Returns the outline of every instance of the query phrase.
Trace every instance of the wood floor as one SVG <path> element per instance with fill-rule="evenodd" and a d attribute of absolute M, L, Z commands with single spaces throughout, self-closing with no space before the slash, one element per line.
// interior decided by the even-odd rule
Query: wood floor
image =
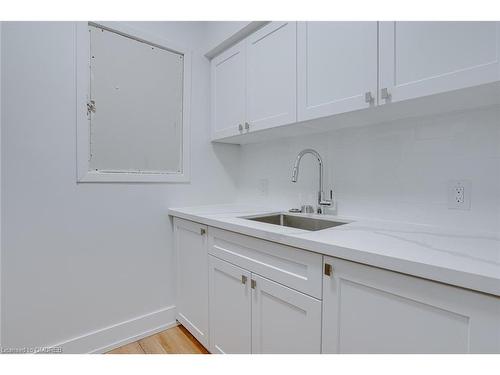
<path fill-rule="evenodd" d="M 207 350 L 182 326 L 180 325 L 164 331 L 115 349 L 106 354 L 208 354 Z"/>

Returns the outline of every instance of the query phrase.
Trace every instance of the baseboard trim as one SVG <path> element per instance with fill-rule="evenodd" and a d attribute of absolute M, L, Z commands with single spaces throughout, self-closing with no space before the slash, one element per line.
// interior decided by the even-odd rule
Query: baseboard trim
<path fill-rule="evenodd" d="M 121 346 L 177 325 L 176 316 L 176 310 L 175 306 L 170 306 L 114 325 L 112 325 L 71 339 L 60 343 L 53 347 L 62 347 L 63 353 L 104 353 Z"/>
<path fill-rule="evenodd" d="M 208 348 L 209 344 L 207 334 L 205 334 L 201 331 L 182 314 L 178 312 L 177 317 L 177 321 L 185 327 L 205 348 Z"/>

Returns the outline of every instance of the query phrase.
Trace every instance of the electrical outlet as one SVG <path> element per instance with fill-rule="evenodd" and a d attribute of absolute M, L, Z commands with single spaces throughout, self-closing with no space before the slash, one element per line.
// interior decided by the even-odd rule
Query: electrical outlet
<path fill-rule="evenodd" d="M 460 185 L 455 185 L 454 188 L 454 199 L 456 203 L 461 205 L 464 204 L 464 187 Z"/>
<path fill-rule="evenodd" d="M 470 181 L 466 180 L 450 180 L 448 183 L 448 208 L 452 209 L 456 209 L 469 210 L 471 205 L 471 199 L 470 201 L 471 191 L 471 185 Z"/>

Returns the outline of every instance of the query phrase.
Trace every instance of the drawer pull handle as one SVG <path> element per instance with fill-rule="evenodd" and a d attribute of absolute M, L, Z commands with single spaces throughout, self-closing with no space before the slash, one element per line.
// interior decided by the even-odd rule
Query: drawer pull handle
<path fill-rule="evenodd" d="M 203 227 L 202 229 L 201 227 L 200 232 L 201 235 L 205 235 L 206 233 L 206 231 Z"/>
<path fill-rule="evenodd" d="M 327 276 L 332 276 L 333 272 L 332 266 L 330 264 L 326 263 L 325 262 L 324 269 L 324 274 Z"/>
<path fill-rule="evenodd" d="M 246 284 L 247 282 L 247 276 L 243 275 L 242 274 L 241 280 L 242 284 Z"/>
<path fill-rule="evenodd" d="M 251 282 L 251 288 L 254 289 L 256 288 L 256 281 L 252 279 Z"/>

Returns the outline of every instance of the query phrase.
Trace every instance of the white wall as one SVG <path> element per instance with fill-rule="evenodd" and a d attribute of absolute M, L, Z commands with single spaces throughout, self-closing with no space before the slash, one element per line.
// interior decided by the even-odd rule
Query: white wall
<path fill-rule="evenodd" d="M 290 181 L 292 165 L 298 152 L 307 147 L 316 148 L 323 157 L 326 165 L 326 181 L 332 183 L 338 199 L 338 215 L 400 220 L 474 230 L 500 232 L 500 127 L 500 108 L 492 108 L 451 114 L 399 121 L 368 127 L 345 129 L 322 134 L 242 146 L 241 174 L 239 180 L 240 200 L 294 208 L 304 201 L 315 202 L 317 187 L 317 163 L 309 156 L 304 157 L 298 183 L 294 184 Z M 448 210 L 446 184 L 449 179 L 468 179 L 472 181 L 471 211 Z M 260 192 L 261 180 L 269 180 L 268 196 Z"/>
<path fill-rule="evenodd" d="M 197 23 L 139 23 L 132 25 L 193 49 L 192 96 L 192 176 L 190 184 L 76 184 L 74 23 L 17 23 L 6 22 L 3 26 L 2 65 L 4 70 L 2 104 L 3 112 L 2 157 L 3 247 L 2 271 L 3 347 L 17 347 L 53 345 L 151 313 L 158 313 L 73 342 L 69 350 L 90 350 L 156 325 L 170 323 L 173 319 L 172 311 L 167 309 L 174 304 L 171 225 L 167 215 L 168 207 L 229 201 L 236 196 L 234 179 L 239 147 L 228 145 L 212 145 L 209 141 L 209 62 L 202 56 L 203 28 Z"/>

